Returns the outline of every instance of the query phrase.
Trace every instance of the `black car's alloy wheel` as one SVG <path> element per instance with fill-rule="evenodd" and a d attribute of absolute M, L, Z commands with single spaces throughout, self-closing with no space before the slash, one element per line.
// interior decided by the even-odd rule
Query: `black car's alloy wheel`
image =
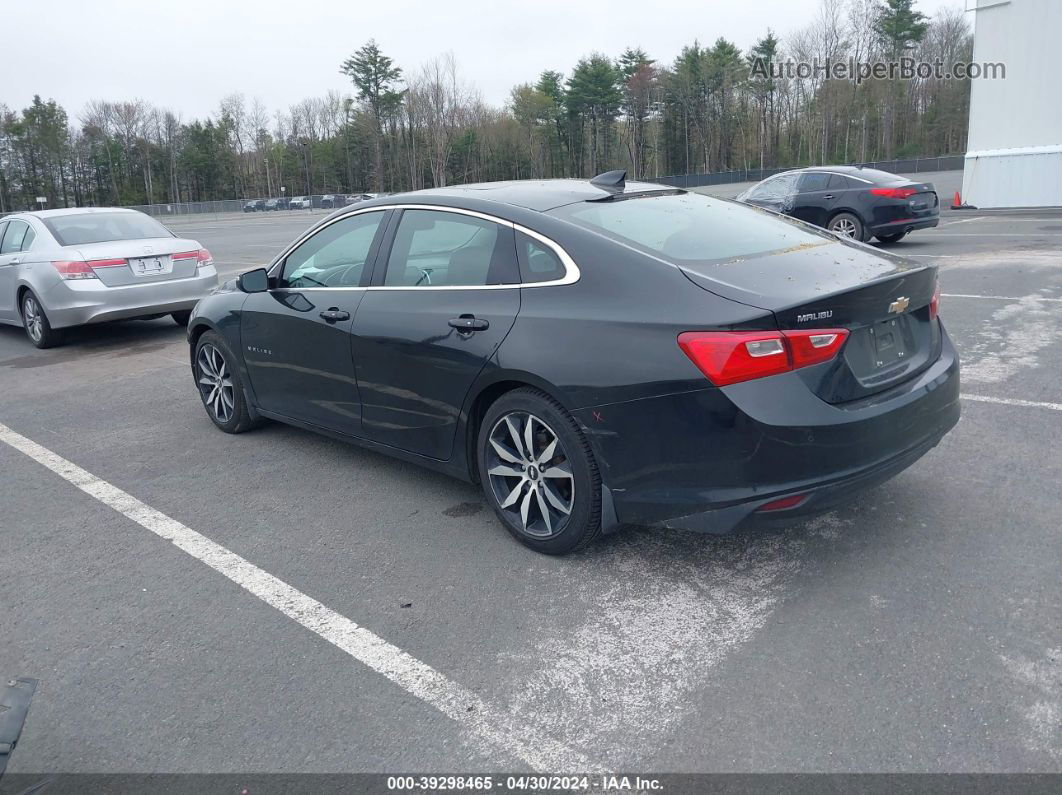
<path fill-rule="evenodd" d="M 199 340 L 195 348 L 194 372 L 198 389 L 208 415 L 217 427 L 228 433 L 239 433 L 254 427 L 257 423 L 251 414 L 246 403 L 238 370 L 235 365 L 235 359 L 221 337 L 214 332 L 206 332 Z"/>
<path fill-rule="evenodd" d="M 512 520 L 519 523 L 523 532 L 531 536 L 547 538 L 560 533 L 571 515 L 575 494 L 574 477 L 565 452 L 555 432 L 540 418 L 527 412 L 513 411 L 498 419 L 490 433 L 487 460 L 490 485 L 501 509 L 509 513 Z"/>
<path fill-rule="evenodd" d="M 235 394 L 231 375 L 224 357 L 216 347 L 210 344 L 200 346 L 197 357 L 198 381 L 204 403 L 219 423 L 226 423 L 231 419 L 235 408 Z"/>
<path fill-rule="evenodd" d="M 850 213 L 840 213 L 830 220 L 827 228 L 832 232 L 840 236 L 860 241 L 863 241 L 863 226 L 860 220 L 854 215 Z"/>
<path fill-rule="evenodd" d="M 600 530 L 600 480 L 589 447 L 571 416 L 558 404 L 535 389 L 520 389 L 506 394 L 490 407 L 481 426 L 478 458 L 484 491 L 488 500 L 504 524 L 518 540 L 538 551 L 553 554 L 563 554 L 579 548 L 594 538 Z"/>

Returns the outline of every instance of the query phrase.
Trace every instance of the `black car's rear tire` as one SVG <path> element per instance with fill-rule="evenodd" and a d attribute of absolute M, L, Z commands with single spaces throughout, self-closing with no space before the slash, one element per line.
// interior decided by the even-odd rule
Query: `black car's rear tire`
<path fill-rule="evenodd" d="M 171 313 L 171 317 L 178 326 L 187 327 L 190 320 L 191 310 L 180 311 Z"/>
<path fill-rule="evenodd" d="M 258 426 L 262 421 L 254 416 L 247 405 L 236 359 L 223 338 L 215 332 L 207 331 L 196 342 L 194 358 L 194 374 L 196 385 L 208 416 L 217 427 L 227 433 L 241 433 Z"/>
<path fill-rule="evenodd" d="M 882 243 L 889 244 L 895 243 L 905 237 L 907 233 L 905 230 L 900 232 L 891 234 L 883 235 L 880 234 L 875 236 L 877 240 Z"/>
<path fill-rule="evenodd" d="M 505 394 L 489 407 L 480 426 L 477 441 L 477 457 L 481 482 L 487 500 L 503 524 L 515 538 L 533 550 L 546 554 L 561 555 L 575 551 L 594 540 L 601 531 L 600 476 L 590 447 L 571 415 L 557 402 L 535 388 L 521 388 Z"/>
<path fill-rule="evenodd" d="M 44 349 L 59 345 L 62 341 L 62 331 L 53 329 L 41 304 L 33 292 L 27 289 L 23 294 L 20 300 L 20 310 L 24 329 L 29 339 L 37 348 Z"/>
<path fill-rule="evenodd" d="M 846 212 L 842 212 L 831 218 L 827 226 L 828 230 L 842 236 L 862 242 L 864 239 L 864 228 L 862 222 L 856 215 Z"/>

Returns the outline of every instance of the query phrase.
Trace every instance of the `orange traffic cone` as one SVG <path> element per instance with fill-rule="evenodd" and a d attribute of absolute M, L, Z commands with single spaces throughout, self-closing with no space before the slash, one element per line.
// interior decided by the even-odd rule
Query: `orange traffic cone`
<path fill-rule="evenodd" d="M 957 190 L 954 194 L 953 203 L 950 209 L 958 209 L 962 206 L 960 194 Z"/>

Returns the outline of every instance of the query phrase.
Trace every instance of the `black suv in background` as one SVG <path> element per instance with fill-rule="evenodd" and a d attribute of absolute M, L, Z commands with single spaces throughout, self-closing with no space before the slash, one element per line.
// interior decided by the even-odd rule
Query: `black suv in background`
<path fill-rule="evenodd" d="M 938 226 L 939 217 L 939 200 L 932 184 L 914 182 L 904 177 L 878 170 L 853 166 L 832 166 L 828 167 L 813 167 L 781 173 L 763 180 L 737 197 L 738 201 L 766 208 L 828 229 L 834 233 L 860 241 L 868 241 L 872 236 L 885 243 L 895 243 L 911 231 Z"/>
<path fill-rule="evenodd" d="M 243 207 L 243 212 L 248 212 L 263 211 L 267 209 L 267 202 L 263 199 L 256 200 L 252 200 L 245 203 Z"/>
<path fill-rule="evenodd" d="M 345 206 L 345 202 L 346 196 L 343 194 L 327 194 L 323 196 L 322 195 L 320 207 L 328 209 L 337 208 Z"/>

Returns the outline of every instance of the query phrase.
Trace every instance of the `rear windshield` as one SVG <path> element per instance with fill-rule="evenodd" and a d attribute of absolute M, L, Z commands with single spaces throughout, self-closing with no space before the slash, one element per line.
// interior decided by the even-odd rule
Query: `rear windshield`
<path fill-rule="evenodd" d="M 137 212 L 104 212 L 55 216 L 42 219 L 60 245 L 70 246 L 113 241 L 173 237 L 172 233 L 161 224 L 148 216 Z"/>
<path fill-rule="evenodd" d="M 906 183 L 910 181 L 906 178 L 892 173 L 870 168 L 862 168 L 844 172 L 844 176 L 860 180 L 872 182 L 876 184 L 887 184 Z"/>
<path fill-rule="evenodd" d="M 656 256 L 681 264 L 688 263 L 724 262 L 809 245 L 823 245 L 836 240 L 826 233 L 740 204 L 692 193 L 675 195 L 655 195 L 600 202 L 582 202 L 553 209 L 550 213 Z"/>

